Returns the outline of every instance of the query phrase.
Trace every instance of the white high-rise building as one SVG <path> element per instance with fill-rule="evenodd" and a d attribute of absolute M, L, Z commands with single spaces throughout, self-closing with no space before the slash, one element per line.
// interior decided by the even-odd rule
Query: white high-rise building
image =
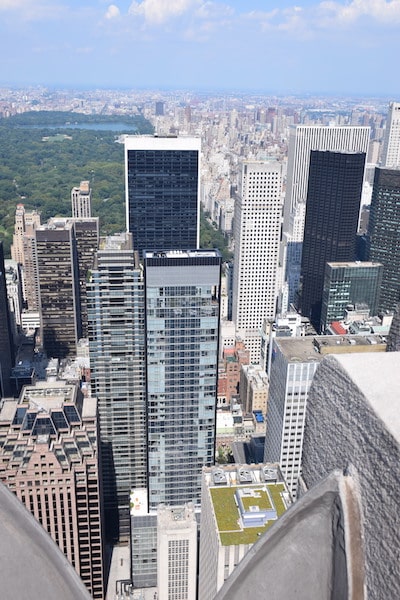
<path fill-rule="evenodd" d="M 72 188 L 71 193 L 72 215 L 75 218 L 91 218 L 91 195 L 92 191 L 90 187 L 90 181 L 82 181 L 79 187 Z"/>
<path fill-rule="evenodd" d="M 160 504 L 157 509 L 157 576 L 158 600 L 196 600 L 197 566 L 197 524 L 194 506 L 190 503 L 183 506 L 171 507 Z"/>
<path fill-rule="evenodd" d="M 236 326 L 236 330 L 250 351 L 251 362 L 258 364 L 260 359 L 261 329 L 264 318 L 274 318 L 276 308 L 278 259 L 281 221 L 281 207 L 282 165 L 276 161 L 259 161 L 257 162 L 245 162 L 242 166 L 240 193 L 236 201 L 235 214 L 235 248 L 233 286 L 233 308 L 232 319 Z"/>
<path fill-rule="evenodd" d="M 400 166 L 400 102 L 390 102 L 386 128 L 382 159 L 382 166 L 387 167 L 396 167 Z"/>
<path fill-rule="evenodd" d="M 291 128 L 289 138 L 287 180 L 284 210 L 283 237 L 286 250 L 282 252 L 282 256 L 286 256 L 286 279 L 289 289 L 288 300 L 289 304 L 296 300 L 295 295 L 299 285 L 302 247 L 306 209 L 305 205 L 307 195 L 310 158 L 311 150 L 326 150 L 340 152 L 368 152 L 370 133 L 370 128 L 365 126 L 334 126 L 312 125 L 296 125 Z M 283 306 L 282 313 L 289 307 Z"/>

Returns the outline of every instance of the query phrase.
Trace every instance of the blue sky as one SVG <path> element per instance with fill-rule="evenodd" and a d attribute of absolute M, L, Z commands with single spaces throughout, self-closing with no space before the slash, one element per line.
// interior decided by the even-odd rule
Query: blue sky
<path fill-rule="evenodd" d="M 293 0 L 228 0 L 224 1 L 190 0 L 101 0 L 0 0 L 0 84 L 40 84 L 62 86 L 152 88 L 261 90 L 276 93 L 305 93 L 310 92 L 390 96 L 400 98 L 400 80 L 398 66 L 400 46 L 400 0 Z"/>

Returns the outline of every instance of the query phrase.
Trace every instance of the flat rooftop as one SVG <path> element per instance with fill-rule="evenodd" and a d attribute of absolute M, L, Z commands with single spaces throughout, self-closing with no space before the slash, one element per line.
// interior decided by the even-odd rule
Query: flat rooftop
<path fill-rule="evenodd" d="M 325 354 L 334 354 L 366 352 L 384 352 L 386 349 L 386 339 L 382 336 L 378 334 L 371 334 L 369 335 L 331 335 L 311 336 L 292 338 L 285 338 L 276 337 L 274 342 L 289 362 L 320 362 Z"/>
<path fill-rule="evenodd" d="M 251 527 L 243 525 L 241 512 L 238 506 L 236 493 L 246 490 L 250 492 L 245 504 L 251 503 L 251 509 L 253 513 L 274 509 L 278 518 L 286 511 L 287 507 L 282 495 L 286 490 L 284 483 L 264 483 L 224 487 L 210 487 L 210 492 L 221 543 L 223 546 L 245 544 L 253 544 L 276 521 L 276 517 L 266 521 L 265 525 Z"/>
<path fill-rule="evenodd" d="M 204 484 L 208 487 L 214 511 L 216 523 L 221 545 L 253 544 L 287 509 L 291 503 L 290 495 L 284 482 L 278 466 L 274 464 L 256 464 L 252 465 L 233 465 L 207 468 L 203 469 Z"/>
<path fill-rule="evenodd" d="M 218 250 L 204 250 L 200 249 L 198 250 L 178 250 L 156 251 L 146 251 L 144 254 L 146 258 L 167 258 L 171 259 L 178 258 L 208 257 L 213 258 L 221 256 Z"/>

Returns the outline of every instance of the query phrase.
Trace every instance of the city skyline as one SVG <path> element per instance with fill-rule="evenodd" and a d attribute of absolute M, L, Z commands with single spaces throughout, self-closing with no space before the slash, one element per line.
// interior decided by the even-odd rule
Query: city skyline
<path fill-rule="evenodd" d="M 55 3 L 48 0 L 0 0 L 2 65 L 2 83 L 17 85 L 39 84 L 75 86 L 175 88 L 265 90 L 298 93 L 316 92 L 320 93 L 396 95 L 400 93 L 400 84 L 393 78 L 390 67 L 397 50 L 400 24 L 400 3 L 393 0 L 361 0 L 322 2 L 304 0 L 296 5 L 289 1 L 265 3 L 260 0 L 215 2 L 199 0 L 176 0 L 169 2 L 158 0 L 116 0 L 112 3 L 101 0 L 60 0 Z"/>

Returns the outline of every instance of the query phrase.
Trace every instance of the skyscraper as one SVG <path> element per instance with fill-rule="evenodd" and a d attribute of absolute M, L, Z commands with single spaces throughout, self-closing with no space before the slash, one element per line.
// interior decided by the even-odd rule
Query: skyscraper
<path fill-rule="evenodd" d="M 25 386 L 19 399 L 3 403 L 0 414 L 0 479 L 20 500 L 35 517 L 58 545 L 79 574 L 94 598 L 99 600 L 104 598 L 104 584 L 102 519 L 99 471 L 97 406 L 95 398 L 83 398 L 80 390 L 74 385 L 58 381 L 40 383 L 33 386 Z"/>
<path fill-rule="evenodd" d="M 40 226 L 36 230 L 36 247 L 38 266 L 40 293 L 42 340 L 45 350 L 49 357 L 62 358 L 75 353 L 77 340 L 81 337 L 81 324 L 78 258 L 73 223 L 68 222 L 64 219 L 51 219 L 47 225 Z"/>
<path fill-rule="evenodd" d="M 155 251 L 176 249 L 183 250 L 199 247 L 199 177 L 200 139 L 192 138 L 137 136 L 125 136 L 125 178 L 127 221 L 127 230 L 133 234 L 133 249 L 138 251 L 141 259 L 144 250 Z"/>
<path fill-rule="evenodd" d="M 145 393 L 144 288 L 142 271 L 132 250 L 130 235 L 111 236 L 97 254 L 88 285 L 88 319 L 92 390 L 98 399 L 99 408 L 105 512 L 108 536 L 125 537 L 129 535 L 129 496 L 132 488 L 146 488 L 147 482 L 146 418 Z"/>
<path fill-rule="evenodd" d="M 383 150 L 382 159 L 382 167 L 396 167 L 400 166 L 400 102 L 391 102 L 389 106 Z"/>
<path fill-rule="evenodd" d="M 87 337 L 88 330 L 87 315 L 87 284 L 91 269 L 93 268 L 94 258 L 99 245 L 99 217 L 88 218 L 73 218 L 71 221 L 73 222 L 76 245 L 79 276 L 79 288 L 80 306 L 82 330 L 82 337 Z"/>
<path fill-rule="evenodd" d="M 149 509 L 155 508 L 160 502 L 171 505 L 182 505 L 190 501 L 199 506 L 201 487 L 201 467 L 214 464 L 216 392 L 218 357 L 219 311 L 219 297 L 221 258 L 218 251 L 193 250 L 195 251 L 146 252 L 144 261 L 145 271 L 147 381 L 147 431 L 149 487 Z"/>
<path fill-rule="evenodd" d="M 368 152 L 370 128 L 362 126 L 333 126 L 311 125 L 296 125 L 291 128 L 289 139 L 287 180 L 285 201 L 283 230 L 286 249 L 286 279 L 289 289 L 289 303 L 295 301 L 299 285 L 302 247 L 305 217 L 305 206 L 307 194 L 311 150 L 328 150 L 338 152 Z"/>
<path fill-rule="evenodd" d="M 383 268 L 380 263 L 358 262 L 330 262 L 326 264 L 323 290 L 321 316 L 320 330 L 324 331 L 333 321 L 339 321 L 343 319 L 346 306 L 350 304 L 354 305 L 359 304 L 366 305 L 369 309 L 371 316 L 375 316 L 378 310 Z"/>
<path fill-rule="evenodd" d="M 314 326 L 319 330 L 320 324 L 325 265 L 329 261 L 352 261 L 355 257 L 355 246 L 365 164 L 365 153 L 346 153 L 326 151 L 311 151 L 306 208 L 306 215 L 301 270 L 301 310 L 303 315 L 309 317 Z"/>
<path fill-rule="evenodd" d="M 251 354 L 251 362 L 258 363 L 260 358 L 261 338 L 260 331 L 264 318 L 274 318 L 276 309 L 278 256 L 279 250 L 282 200 L 281 202 L 282 166 L 276 161 L 243 162 L 240 189 L 235 208 L 235 248 L 233 286 L 233 302 L 232 319 L 236 326 L 236 333 L 240 334 Z"/>
<path fill-rule="evenodd" d="M 368 234 L 368 252 L 369 260 L 383 263 L 383 274 L 380 298 L 380 308 L 384 310 L 394 310 L 400 299 L 400 169 L 390 169 L 376 168 L 371 204 Z"/>
<path fill-rule="evenodd" d="M 4 259 L 3 243 L 0 241 L 0 399 L 12 395 L 12 391 L 10 379 L 11 370 L 14 365 L 14 350 L 12 332 L 7 294 L 6 277 Z"/>
<path fill-rule="evenodd" d="M 72 188 L 71 193 L 72 215 L 73 218 L 91 218 L 91 190 L 89 181 L 82 181 L 79 187 Z"/>

